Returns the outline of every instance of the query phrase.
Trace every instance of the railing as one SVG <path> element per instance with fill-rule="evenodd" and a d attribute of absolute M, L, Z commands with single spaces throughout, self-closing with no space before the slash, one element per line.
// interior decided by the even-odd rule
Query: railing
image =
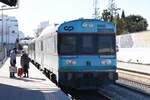
<path fill-rule="evenodd" d="M 6 48 L 2 48 L 0 51 L 0 68 L 6 60 L 7 58 L 7 52 Z"/>

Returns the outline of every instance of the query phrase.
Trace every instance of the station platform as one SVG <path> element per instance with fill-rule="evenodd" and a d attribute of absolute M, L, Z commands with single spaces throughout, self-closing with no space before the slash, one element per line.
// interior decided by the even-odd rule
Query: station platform
<path fill-rule="evenodd" d="M 62 92 L 60 88 L 59 88 L 46 77 L 45 76 L 42 72 L 38 70 L 35 66 L 30 63 L 29 76 L 29 78 L 18 77 L 16 73 L 15 77 L 16 75 L 16 78 L 10 78 L 9 75 L 9 65 L 10 67 L 9 60 L 10 60 L 9 57 L 0 69 L 0 100 L 70 100 L 68 96 L 67 96 Z M 19 69 L 20 65 L 20 57 L 17 57 L 17 63 L 16 65 Z"/>

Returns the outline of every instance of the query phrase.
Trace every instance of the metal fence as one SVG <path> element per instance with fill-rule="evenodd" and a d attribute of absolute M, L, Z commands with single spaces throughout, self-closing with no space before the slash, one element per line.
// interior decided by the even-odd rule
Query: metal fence
<path fill-rule="evenodd" d="M 6 60 L 7 58 L 7 51 L 5 47 L 0 47 L 1 48 L 0 51 L 0 68 Z"/>

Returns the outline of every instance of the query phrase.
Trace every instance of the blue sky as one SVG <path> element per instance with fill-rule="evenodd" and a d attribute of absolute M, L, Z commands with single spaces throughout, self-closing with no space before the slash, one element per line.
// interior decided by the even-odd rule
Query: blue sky
<path fill-rule="evenodd" d="M 19 29 L 24 32 L 26 36 L 33 36 L 34 30 L 35 29 L 36 29 L 40 22 L 49 20 L 48 21 L 51 23 L 60 23 L 69 20 L 80 18 L 82 17 L 87 18 L 92 18 L 93 10 L 93 0 L 20 0 L 19 7 L 19 9 L 7 11 L 4 11 L 4 14 L 7 14 L 11 16 L 16 16 L 19 22 Z M 150 4 L 150 0 L 116 0 L 117 7 L 120 8 L 125 11 L 125 14 L 126 16 L 131 14 L 140 15 L 147 19 L 148 23 L 150 24 L 150 15 L 149 11 L 150 7 L 149 4 Z M 99 4 L 100 12 L 108 7 L 108 0 L 99 0 Z M 149 25 L 148 29 L 150 29 L 150 25 Z M 119 11 L 120 13 L 122 12 L 120 11 Z"/>

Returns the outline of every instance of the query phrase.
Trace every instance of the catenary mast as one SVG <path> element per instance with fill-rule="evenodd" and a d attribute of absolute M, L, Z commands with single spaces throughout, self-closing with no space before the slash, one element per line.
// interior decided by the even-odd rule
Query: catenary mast
<path fill-rule="evenodd" d="M 116 7 L 115 0 L 109 0 L 108 9 L 109 10 L 111 15 L 114 16 L 114 14 Z"/>
<path fill-rule="evenodd" d="M 98 0 L 93 0 L 94 13 L 95 14 L 93 14 L 95 19 L 100 19 L 100 10 L 99 12 L 100 8 L 98 6 L 99 3 Z"/>
<path fill-rule="evenodd" d="M 117 8 L 117 6 L 115 2 L 115 0 L 109 0 L 109 5 L 108 9 L 112 17 L 113 16 L 115 19 L 115 27 L 116 31 L 115 29 L 116 33 L 117 31 L 116 27 L 117 29 L 117 18 L 118 10 L 120 10 L 120 8 Z"/>

